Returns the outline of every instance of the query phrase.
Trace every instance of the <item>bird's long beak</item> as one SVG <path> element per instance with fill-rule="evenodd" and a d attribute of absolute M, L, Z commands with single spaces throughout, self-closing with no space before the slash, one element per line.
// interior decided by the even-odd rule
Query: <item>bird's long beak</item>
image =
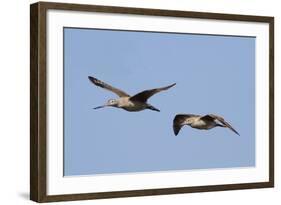
<path fill-rule="evenodd" d="M 103 108 L 109 105 L 106 104 L 101 106 L 99 106 L 92 109 L 98 109 Z"/>

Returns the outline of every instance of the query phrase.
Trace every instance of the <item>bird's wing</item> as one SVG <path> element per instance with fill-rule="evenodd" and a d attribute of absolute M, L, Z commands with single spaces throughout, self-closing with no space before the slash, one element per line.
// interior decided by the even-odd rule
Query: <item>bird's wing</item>
<path fill-rule="evenodd" d="M 105 89 L 115 93 L 116 94 L 120 97 L 130 97 L 130 95 L 123 91 L 101 81 L 91 76 L 88 76 L 89 80 L 97 86 L 98 86 Z"/>
<path fill-rule="evenodd" d="M 175 83 L 168 86 L 149 90 L 147 90 L 143 91 L 131 97 L 130 100 L 135 101 L 146 102 L 148 98 L 149 98 L 155 94 L 162 91 L 167 90 L 177 84 Z"/>
<path fill-rule="evenodd" d="M 177 135 L 184 124 L 185 120 L 191 117 L 193 117 L 197 115 L 189 114 L 177 114 L 174 119 L 173 122 L 173 126 L 174 134 Z"/>
<path fill-rule="evenodd" d="M 203 119 L 208 120 L 217 120 L 221 123 L 226 127 L 227 127 L 238 135 L 240 136 L 240 135 L 229 123 L 225 121 L 223 117 L 212 114 L 207 114 L 209 115 L 206 115 L 200 118 L 202 119 L 205 120 Z"/>

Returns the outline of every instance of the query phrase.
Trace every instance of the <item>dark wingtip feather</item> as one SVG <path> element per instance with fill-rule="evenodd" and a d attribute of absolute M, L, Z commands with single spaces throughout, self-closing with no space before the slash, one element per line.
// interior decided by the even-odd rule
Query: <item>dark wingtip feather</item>
<path fill-rule="evenodd" d="M 176 83 L 174 83 L 169 86 L 168 87 L 170 88 L 176 85 Z"/>
<path fill-rule="evenodd" d="M 96 79 L 94 77 L 90 76 L 88 76 L 88 78 L 91 82 L 95 83 Z"/>
<path fill-rule="evenodd" d="M 181 129 L 182 125 L 181 126 L 182 115 L 177 115 L 174 117 L 173 124 L 173 130 L 176 137 Z"/>
<path fill-rule="evenodd" d="M 173 130 L 176 137 L 177 136 L 181 128 L 176 126 L 173 126 Z"/>
<path fill-rule="evenodd" d="M 179 130 L 177 130 L 174 126 L 173 129 L 175 136 L 177 136 L 179 132 Z"/>
<path fill-rule="evenodd" d="M 236 130 L 233 130 L 239 137 L 240 135 Z"/>
<path fill-rule="evenodd" d="M 98 86 L 103 86 L 102 82 L 96 78 L 92 77 L 93 76 L 88 76 L 88 79 L 93 83 Z"/>

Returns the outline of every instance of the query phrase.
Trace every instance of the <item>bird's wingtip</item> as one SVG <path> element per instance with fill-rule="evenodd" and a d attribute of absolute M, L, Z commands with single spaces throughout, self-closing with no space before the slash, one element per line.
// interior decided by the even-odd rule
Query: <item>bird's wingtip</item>
<path fill-rule="evenodd" d="M 233 132 L 239 136 L 241 135 L 236 131 L 237 130 L 232 129 L 231 129 Z"/>
<path fill-rule="evenodd" d="M 239 136 L 240 136 L 239 132 L 234 129 L 232 129 L 233 132 Z"/>
<path fill-rule="evenodd" d="M 88 79 L 93 83 L 97 85 L 97 84 L 101 82 L 96 78 L 92 76 L 88 76 Z"/>
<path fill-rule="evenodd" d="M 91 77 L 93 76 L 88 76 L 88 79 L 93 82 L 95 78 Z"/>
<path fill-rule="evenodd" d="M 174 134 L 176 137 L 179 133 L 179 130 L 176 130 L 174 127 L 173 132 L 174 130 Z"/>
<path fill-rule="evenodd" d="M 177 84 L 175 83 L 169 85 L 165 87 L 164 86 L 164 90 L 170 89 L 171 88 L 175 86 Z"/>

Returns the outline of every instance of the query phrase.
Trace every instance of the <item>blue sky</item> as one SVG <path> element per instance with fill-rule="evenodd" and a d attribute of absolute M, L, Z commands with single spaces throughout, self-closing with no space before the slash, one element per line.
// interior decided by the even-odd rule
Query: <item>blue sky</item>
<path fill-rule="evenodd" d="M 174 34 L 168 33 L 101 30 L 91 29 L 64 28 L 64 175 L 82 175 L 180 170 L 244 167 L 255 166 L 255 38 L 211 35 Z M 128 112 L 121 109 L 107 108 L 96 110 L 91 108 L 101 105 L 109 99 L 118 98 L 115 94 L 93 85 L 88 79 L 89 74 L 127 92 L 132 95 L 144 90 L 164 86 L 173 83 L 178 84 L 169 90 L 158 94 L 149 99 L 149 103 L 162 111 L 160 113 L 148 110 L 137 112 Z M 172 126 L 173 117 L 179 113 L 207 114 L 212 113 L 223 116 L 240 133 L 240 137 L 228 129 L 217 128 L 207 131 L 197 130 L 184 126 L 178 136 L 174 136 Z"/>

